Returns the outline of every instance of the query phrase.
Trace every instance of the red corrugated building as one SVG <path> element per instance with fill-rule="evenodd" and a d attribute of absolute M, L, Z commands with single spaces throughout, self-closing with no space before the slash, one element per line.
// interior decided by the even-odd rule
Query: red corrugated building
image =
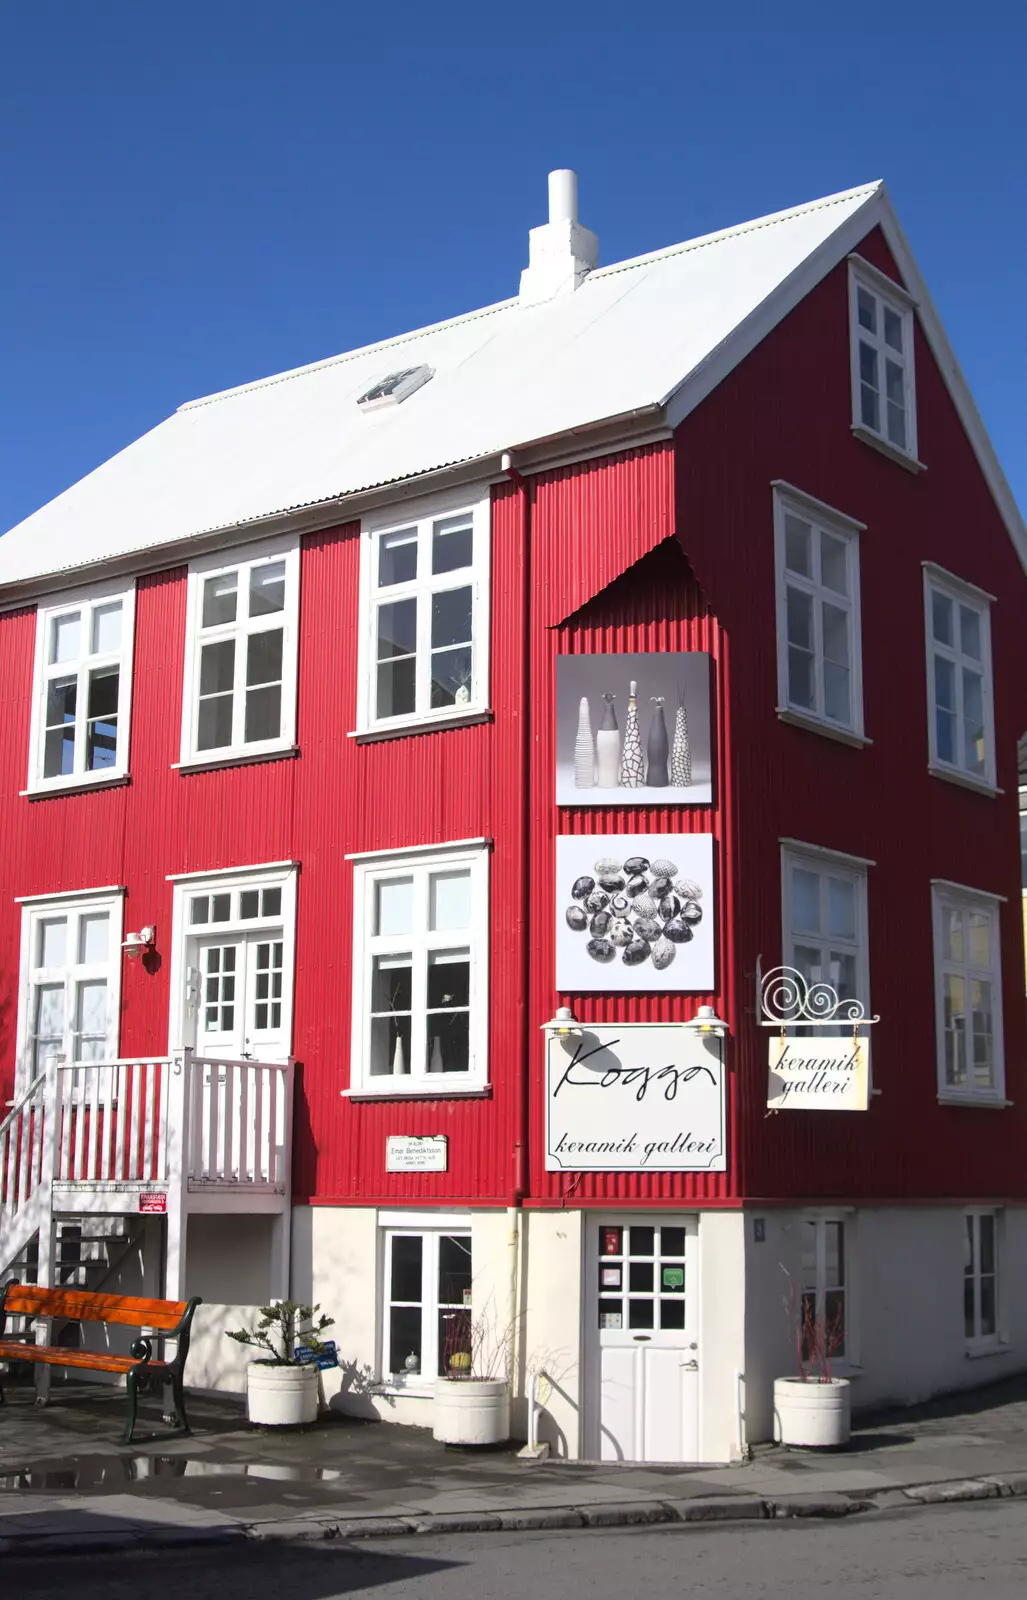
<path fill-rule="evenodd" d="M 433 1384 L 473 1336 L 480 1364 L 509 1375 L 518 1430 L 531 1375 L 544 1372 L 541 1436 L 569 1456 L 729 1460 L 772 1431 L 773 1380 L 791 1373 L 798 1320 L 829 1345 L 857 1405 L 928 1394 L 1027 1365 L 1023 944 L 1017 857 L 1016 746 L 1023 729 L 1025 530 L 882 186 L 858 190 L 613 267 L 599 268 L 567 174 L 552 175 L 550 222 L 534 232 L 519 296 L 489 310 L 190 405 L 0 540 L 0 815 L 0 1076 L 11 1111 L 0 1135 L 0 1266 L 53 1280 L 202 1295 L 189 1380 L 238 1389 L 243 1372 L 221 1330 L 274 1293 L 317 1298 L 337 1319 L 343 1408 L 430 1423 Z M 767 974 L 789 983 L 775 1021 Z"/>

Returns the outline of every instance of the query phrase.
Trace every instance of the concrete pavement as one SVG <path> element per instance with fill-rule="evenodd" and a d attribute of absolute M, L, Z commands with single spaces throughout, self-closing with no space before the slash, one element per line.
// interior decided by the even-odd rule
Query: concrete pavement
<path fill-rule="evenodd" d="M 511 1451 L 480 1453 L 439 1447 L 425 1430 L 353 1421 L 334 1414 L 312 1429 L 286 1433 L 248 1428 L 238 1405 L 224 1398 L 192 1400 L 193 1437 L 172 1439 L 159 1426 L 128 1448 L 117 1443 L 124 1416 L 124 1395 L 84 1384 L 55 1385 L 52 1405 L 38 1411 L 27 1387 L 8 1389 L 9 1403 L 0 1413 L 0 1551 L 114 1548 L 248 1540 L 370 1538 L 406 1534 L 833 1516 L 959 1500 L 1027 1497 L 1027 1376 L 910 1410 L 859 1420 L 850 1450 L 829 1457 L 760 1446 L 749 1462 L 730 1467 L 563 1462 L 523 1463 Z"/>

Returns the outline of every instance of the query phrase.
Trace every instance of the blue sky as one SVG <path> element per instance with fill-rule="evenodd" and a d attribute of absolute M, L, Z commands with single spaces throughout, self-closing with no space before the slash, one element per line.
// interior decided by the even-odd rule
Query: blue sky
<path fill-rule="evenodd" d="M 0 191 L 5 241 L 0 257 L 0 529 L 10 526 L 161 419 L 183 400 L 418 326 L 515 293 L 531 226 L 545 219 L 547 170 L 568 164 L 580 171 L 582 220 L 599 233 L 601 261 L 613 261 L 877 177 L 885 178 L 1021 506 L 1027 508 L 1027 302 L 1023 289 L 1027 256 L 1027 8 L 1008 0 L 823 3 L 650 0 L 644 5 L 526 0 L 513 9 L 455 0 L 356 7 L 343 0 L 9 0 L 0 7 Z"/>

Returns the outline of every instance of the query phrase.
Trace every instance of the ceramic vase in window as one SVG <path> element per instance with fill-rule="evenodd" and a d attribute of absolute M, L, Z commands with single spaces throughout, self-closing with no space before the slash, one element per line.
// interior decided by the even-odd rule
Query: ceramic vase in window
<path fill-rule="evenodd" d="M 688 735 L 687 712 L 683 701 L 680 697 L 675 720 L 675 731 L 671 754 L 671 783 L 678 787 L 689 787 L 692 781 L 690 744 Z"/>
<path fill-rule="evenodd" d="M 647 749 L 648 760 L 647 765 L 646 783 L 648 787 L 665 787 L 669 785 L 668 761 L 669 757 L 669 741 L 664 712 L 664 696 L 653 696 L 651 700 L 655 708 L 649 730 Z"/>
<path fill-rule="evenodd" d="M 578 725 L 574 751 L 574 782 L 576 788 L 590 788 L 594 786 L 595 776 L 595 748 L 591 728 L 588 701 L 586 697 L 582 697 L 579 704 Z"/>
<path fill-rule="evenodd" d="M 620 787 L 637 788 L 643 786 L 645 779 L 644 763 L 637 714 L 637 681 L 631 680 L 620 765 Z"/>
<path fill-rule="evenodd" d="M 603 694 L 604 705 L 601 724 L 596 736 L 598 786 L 602 788 L 617 788 L 619 780 L 620 752 L 620 736 L 613 703 L 615 695 Z"/>

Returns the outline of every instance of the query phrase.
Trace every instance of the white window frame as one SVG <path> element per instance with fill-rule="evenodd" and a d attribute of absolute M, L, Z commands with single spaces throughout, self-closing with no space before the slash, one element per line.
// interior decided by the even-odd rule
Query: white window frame
<path fill-rule="evenodd" d="M 283 929 L 282 1037 L 290 1054 L 293 1042 L 296 929 L 297 868 L 294 862 L 276 862 L 170 876 L 167 881 L 174 883 L 173 897 L 168 1045 L 169 1054 L 182 1049 L 187 1044 L 194 1012 L 187 1009 L 199 1003 L 187 960 L 190 938 L 215 938 L 224 933 L 226 939 L 260 933 L 267 925 L 260 919 L 239 919 L 233 915 L 228 921 L 193 925 L 190 921 L 190 902 L 197 896 L 279 887 L 282 892 L 281 916 L 273 921 Z"/>
<path fill-rule="evenodd" d="M 845 1209 L 809 1209 L 802 1214 L 801 1222 L 815 1227 L 816 1317 L 823 1318 L 826 1314 L 826 1296 L 829 1288 L 840 1289 L 844 1296 L 844 1353 L 831 1358 L 831 1367 L 836 1373 L 859 1369 L 856 1296 L 854 1286 L 857 1225 L 854 1211 Z M 826 1258 L 827 1224 L 838 1224 L 842 1229 L 843 1281 L 841 1285 L 827 1285 Z M 799 1278 L 800 1309 L 803 1290 L 801 1279 L 801 1256 L 800 1252 Z"/>
<path fill-rule="evenodd" d="M 31 729 L 27 793 L 34 794 L 95 787 L 126 779 L 129 767 L 130 725 L 136 582 L 120 580 L 66 592 L 37 606 Z M 91 671 L 117 665 L 119 670 L 119 694 L 116 760 L 113 765 L 91 771 L 84 768 L 88 711 L 88 684 Z M 47 688 L 51 678 L 77 677 L 75 756 L 74 773 L 44 777 Z M 82 612 L 81 632 L 84 650 L 74 661 L 48 664 L 48 642 L 54 622 L 62 615 L 75 611 Z M 86 642 L 91 641 L 93 611 L 116 601 L 122 605 L 121 641 L 117 651 L 85 653 Z"/>
<path fill-rule="evenodd" d="M 773 484 L 778 668 L 778 711 L 824 731 L 848 734 L 861 739 L 864 733 L 862 673 L 859 534 L 866 526 L 786 484 Z M 850 719 L 845 723 L 827 715 L 825 707 L 823 608 L 824 601 L 849 614 Z M 814 707 L 797 704 L 790 699 L 789 648 L 787 613 L 787 592 L 790 587 L 807 594 L 813 599 L 814 647 L 813 651 Z M 812 578 L 794 573 L 786 567 L 786 517 L 789 513 L 811 526 Z M 822 532 L 845 544 L 848 594 L 843 597 L 820 582 L 820 557 Z"/>
<path fill-rule="evenodd" d="M 870 990 L 867 868 L 875 864 L 863 858 L 797 841 L 781 840 L 782 902 L 782 964 L 796 968 L 795 946 L 802 943 L 832 945 L 854 954 L 857 980 L 857 997 L 870 1015 Z M 824 875 L 849 880 L 855 887 L 854 903 L 856 932 L 853 940 L 795 932 L 793 925 L 791 871 L 793 867 L 816 873 L 821 877 L 821 911 L 824 906 Z M 829 974 L 820 981 L 831 982 Z"/>
<path fill-rule="evenodd" d="M 1005 1065 L 1004 1060 L 1000 896 L 942 880 L 932 880 L 932 914 L 935 992 L 935 1018 L 938 1095 L 940 1100 L 958 1104 L 1005 1105 Z M 964 1085 L 950 1084 L 947 1079 L 945 1027 L 945 976 L 951 972 L 969 984 L 974 976 L 987 977 L 992 985 L 992 1035 L 994 1072 L 992 1086 L 986 1087 L 969 1082 Z M 944 958 L 943 915 L 948 908 L 989 914 L 991 922 L 989 941 L 991 965 L 988 971 L 971 967 L 967 941 L 964 935 L 965 960 L 959 964 Z M 969 1063 L 972 1050 L 972 1039 L 964 1045 Z"/>
<path fill-rule="evenodd" d="M 357 736 L 399 734 L 418 728 L 456 723 L 488 713 L 490 688 L 490 579 L 491 501 L 489 487 L 479 487 L 384 509 L 362 519 L 361 534 Z M 423 604 L 435 591 L 472 587 L 472 682 L 467 703 L 434 709 L 430 708 L 430 604 Z M 416 674 L 416 709 L 413 713 L 381 718 L 376 713 L 377 673 L 377 605 L 418 598 Z M 472 566 L 436 576 L 421 573 L 425 549 L 430 563 L 432 524 L 466 513 L 473 526 L 473 557 Z M 416 580 L 379 589 L 377 582 L 379 542 L 385 535 L 416 527 L 419 552 L 419 572 Z"/>
<path fill-rule="evenodd" d="M 466 1238 L 470 1241 L 473 1291 L 474 1237 L 470 1213 L 413 1214 L 408 1219 L 397 1215 L 379 1214 L 380 1273 L 377 1300 L 377 1369 L 383 1389 L 430 1397 L 438 1374 L 439 1244 L 442 1236 Z M 393 1240 L 400 1236 L 422 1238 L 421 1365 L 417 1374 L 391 1371 L 385 1366 L 390 1341 L 389 1314 L 393 1303 L 391 1293 Z M 427 1281 L 429 1294 L 423 1293 Z"/>
<path fill-rule="evenodd" d="M 914 301 L 902 287 L 861 257 L 849 256 L 849 298 L 852 425 L 854 432 L 876 443 L 888 453 L 919 466 L 917 455 L 917 425 L 916 410 Z M 906 439 L 905 445 L 896 444 L 889 436 L 887 425 L 887 402 L 882 370 L 886 352 L 888 359 L 902 368 Z M 859 346 L 861 342 L 873 347 L 878 357 L 880 427 L 876 428 L 863 420 Z M 857 296 L 860 289 L 872 296 L 878 307 L 878 329 L 875 335 L 859 325 Z M 884 342 L 882 325 L 884 307 L 901 319 L 903 348 L 901 355 Z"/>
<path fill-rule="evenodd" d="M 996 785 L 996 750 L 994 726 L 993 675 L 990 621 L 992 595 L 930 563 L 924 563 L 924 604 L 929 754 L 929 768 L 933 774 L 994 793 Z M 980 775 L 959 761 L 947 762 L 938 754 L 937 713 L 934 667 L 937 654 L 954 666 L 956 696 L 957 755 L 962 746 L 963 702 L 962 666 L 982 673 L 982 702 L 985 742 L 985 771 Z M 932 599 L 935 592 L 950 600 L 956 608 L 963 606 L 974 611 L 979 617 L 981 634 L 981 657 L 979 662 L 957 648 L 937 641 L 934 636 Z"/>
<path fill-rule="evenodd" d="M 33 1050 L 36 988 L 44 984 L 62 982 L 65 986 L 65 1022 L 62 1048 L 54 1053 L 63 1057 L 69 1066 L 76 1063 L 75 1034 L 76 986 L 102 977 L 107 985 L 106 1041 L 105 1060 L 117 1060 L 119 1051 L 123 923 L 123 890 L 116 886 L 20 899 L 22 908 L 15 1095 L 23 1093 L 34 1079 Z M 80 918 L 101 913 L 109 916 L 109 937 L 107 962 L 87 965 L 70 959 L 60 968 L 44 968 L 35 964 L 40 926 L 47 921 L 63 916 L 68 920 L 67 955 L 74 954 Z"/>
<path fill-rule="evenodd" d="M 964 1289 L 963 1322 L 965 1345 L 968 1354 L 986 1354 L 1000 1348 L 1006 1341 L 1003 1329 L 1003 1291 L 1004 1214 L 1000 1208 L 982 1206 L 970 1206 L 965 1209 L 963 1216 L 964 1230 L 967 1222 L 971 1223 L 973 1230 L 973 1272 L 968 1274 L 964 1265 L 963 1277 Z M 982 1218 L 991 1218 L 993 1225 L 993 1244 L 994 1330 L 989 1333 L 980 1333 L 981 1315 L 981 1283 L 982 1279 L 980 1238 Z M 965 1319 L 965 1285 L 968 1277 L 972 1279 L 974 1303 L 974 1332 L 967 1335 Z M 965 1230 L 963 1240 L 965 1246 Z"/>
<path fill-rule="evenodd" d="M 188 579 L 185 660 L 180 767 L 206 767 L 258 759 L 295 747 L 300 567 L 300 540 L 295 535 L 209 554 L 190 563 Z M 280 730 L 274 738 L 246 742 L 244 735 L 247 650 L 244 643 L 255 633 L 283 629 Z M 234 640 L 233 738 L 229 745 L 203 750 L 197 748 L 201 649 L 204 644 Z M 247 618 L 201 630 L 203 585 L 210 577 L 239 572 L 238 594 L 247 596 Z M 283 611 L 269 613 L 251 621 L 248 616 L 249 574 L 256 568 L 280 562 L 285 564 L 285 603 Z"/>
<path fill-rule="evenodd" d="M 353 1002 L 350 1095 L 378 1098 L 443 1097 L 485 1091 L 488 1081 L 489 888 L 490 850 L 485 840 L 355 857 L 354 888 Z M 387 954 L 389 945 L 412 954 L 414 998 L 426 992 L 427 953 L 433 948 L 445 949 L 457 942 L 470 950 L 469 1072 L 465 1073 L 429 1073 L 424 1065 L 414 1070 L 415 1061 L 425 1061 L 427 1036 L 425 1006 L 413 1010 L 411 1021 L 411 1072 L 402 1076 L 370 1073 L 372 971 L 375 954 Z M 470 870 L 471 926 L 467 933 L 427 932 L 427 913 L 423 914 L 421 931 L 411 935 L 375 936 L 372 931 L 375 908 L 375 885 L 385 879 L 413 875 L 415 905 L 426 909 L 429 874 L 461 867 Z"/>

